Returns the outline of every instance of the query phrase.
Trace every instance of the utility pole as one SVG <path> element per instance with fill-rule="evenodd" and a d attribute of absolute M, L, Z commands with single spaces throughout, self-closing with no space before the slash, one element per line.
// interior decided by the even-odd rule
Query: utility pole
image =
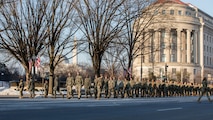
<path fill-rule="evenodd" d="M 167 70 L 168 66 L 166 62 L 165 67 L 165 81 L 167 81 Z"/>

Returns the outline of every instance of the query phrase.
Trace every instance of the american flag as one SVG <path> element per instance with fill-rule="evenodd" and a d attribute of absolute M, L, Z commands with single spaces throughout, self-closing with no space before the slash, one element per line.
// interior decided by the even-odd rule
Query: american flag
<path fill-rule="evenodd" d="M 38 57 L 35 62 L 35 65 L 38 69 L 40 67 L 40 63 L 41 63 L 40 57 Z"/>

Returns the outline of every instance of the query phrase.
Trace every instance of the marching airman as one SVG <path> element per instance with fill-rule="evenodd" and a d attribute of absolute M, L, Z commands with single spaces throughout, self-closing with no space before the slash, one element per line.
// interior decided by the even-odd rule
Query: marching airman
<path fill-rule="evenodd" d="M 74 84 L 74 79 L 71 75 L 71 73 L 68 73 L 68 76 L 66 80 L 67 94 L 67 99 L 70 99 L 72 97 L 73 99 L 73 93 L 72 88 Z"/>
<path fill-rule="evenodd" d="M 47 98 L 48 94 L 48 87 L 49 89 L 48 81 L 46 79 L 43 87 L 44 87 L 44 97 Z"/>
<path fill-rule="evenodd" d="M 114 82 L 113 77 L 110 77 L 109 81 L 108 82 L 108 98 L 110 98 L 112 93 L 115 95 L 114 93 L 115 81 Z"/>
<path fill-rule="evenodd" d="M 34 87 L 34 83 L 31 78 L 28 85 L 28 89 L 30 94 L 30 98 L 34 98 L 35 97 L 35 93 L 34 89 L 35 85 Z"/>
<path fill-rule="evenodd" d="M 99 78 L 98 76 L 97 83 L 97 99 L 99 100 L 101 96 L 102 87 L 103 79 L 103 75 L 101 74 Z"/>
<path fill-rule="evenodd" d="M 84 83 L 85 95 L 87 99 L 89 94 L 91 96 L 90 90 L 91 84 L 91 79 L 87 73 L 85 80 L 84 78 Z"/>
<path fill-rule="evenodd" d="M 76 75 L 75 82 L 76 90 L 78 95 L 78 99 L 82 98 L 81 97 L 81 90 L 83 83 L 83 79 L 79 72 L 77 72 L 77 77 Z"/>
<path fill-rule="evenodd" d="M 56 96 L 58 88 L 58 75 L 56 75 L 54 79 L 54 83 L 53 92 L 54 98 L 56 98 Z"/>
<path fill-rule="evenodd" d="M 202 82 L 202 87 L 201 94 L 198 99 L 197 102 L 200 102 L 201 99 L 204 94 L 206 94 L 207 97 L 209 102 L 213 102 L 212 101 L 209 96 L 208 83 L 207 79 L 205 77 Z"/>

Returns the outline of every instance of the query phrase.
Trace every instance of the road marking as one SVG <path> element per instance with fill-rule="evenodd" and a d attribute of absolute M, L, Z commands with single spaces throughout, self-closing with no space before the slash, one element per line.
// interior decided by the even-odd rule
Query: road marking
<path fill-rule="evenodd" d="M 120 104 L 114 103 L 112 104 L 96 104 L 86 105 L 89 107 L 101 107 L 114 106 L 120 106 Z"/>
<path fill-rule="evenodd" d="M 166 111 L 177 110 L 184 109 L 180 107 L 176 108 L 173 108 L 161 109 L 156 110 L 160 112 L 162 111 Z"/>

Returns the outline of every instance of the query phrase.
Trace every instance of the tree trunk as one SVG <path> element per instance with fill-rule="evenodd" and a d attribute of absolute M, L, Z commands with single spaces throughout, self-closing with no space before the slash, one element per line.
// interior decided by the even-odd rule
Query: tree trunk
<path fill-rule="evenodd" d="M 53 94 L 53 85 L 54 73 L 54 69 L 53 64 L 50 65 L 49 78 L 49 88 L 48 92 L 49 90 L 48 94 Z"/>
<path fill-rule="evenodd" d="M 128 65 L 127 71 L 128 69 L 128 74 L 127 78 L 129 81 L 132 76 L 133 78 L 132 73 L 132 60 L 130 56 L 129 60 Z"/>
<path fill-rule="evenodd" d="M 25 78 L 26 76 L 26 85 L 27 87 L 29 82 L 30 76 L 29 70 L 24 70 L 26 71 L 25 75 L 26 73 Z"/>
<path fill-rule="evenodd" d="M 96 53 L 93 57 L 92 63 L 93 61 L 93 67 L 95 74 L 95 75 L 100 76 L 101 60 L 101 55 L 97 54 Z"/>
<path fill-rule="evenodd" d="M 25 70 L 26 84 L 27 87 L 29 82 L 29 81 L 31 77 L 30 78 L 31 74 L 30 72 L 32 71 L 27 67 L 29 66 L 23 65 Z"/>
<path fill-rule="evenodd" d="M 54 68 L 55 70 L 54 61 L 54 56 L 53 58 L 54 54 L 54 45 L 51 45 L 50 58 L 49 62 L 50 60 L 49 65 L 49 94 L 51 94 L 52 96 L 53 92 L 53 88 L 54 74 Z"/>

